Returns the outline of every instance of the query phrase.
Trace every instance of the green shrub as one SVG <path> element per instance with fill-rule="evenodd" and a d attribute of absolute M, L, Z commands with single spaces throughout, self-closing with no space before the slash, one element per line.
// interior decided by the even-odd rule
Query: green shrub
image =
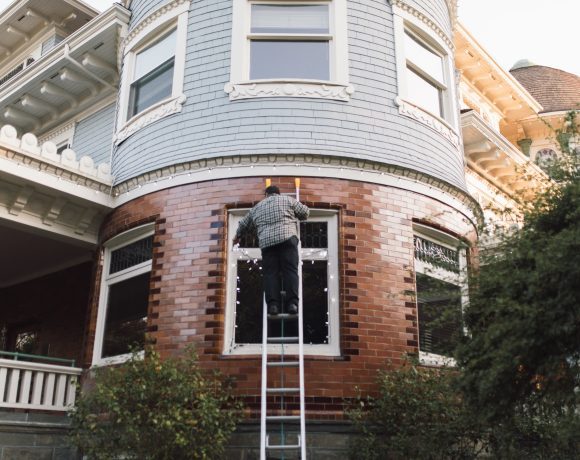
<path fill-rule="evenodd" d="M 161 360 L 157 353 L 149 350 L 145 359 L 135 354 L 128 362 L 121 366 L 105 368 L 95 371 L 94 388 L 83 393 L 71 415 L 72 419 L 71 439 L 91 460 L 123 458 L 145 460 L 216 459 L 223 455 L 225 445 L 241 416 L 241 408 L 231 395 L 231 385 L 216 375 L 207 375 L 198 367 L 196 354 L 191 350 L 185 357 Z"/>
<path fill-rule="evenodd" d="M 361 459 L 427 459 L 432 458 L 461 459 L 474 458 L 484 447 L 479 436 L 482 432 L 454 388 L 456 376 L 456 372 L 446 369 L 422 368 L 408 362 L 404 366 L 379 373 L 379 394 L 376 398 L 360 397 L 356 408 L 350 412 L 351 418 L 362 435 L 352 443 L 352 458 Z"/>

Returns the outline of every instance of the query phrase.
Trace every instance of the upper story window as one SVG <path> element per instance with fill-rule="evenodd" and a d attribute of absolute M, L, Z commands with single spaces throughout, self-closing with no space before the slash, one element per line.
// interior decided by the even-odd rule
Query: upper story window
<path fill-rule="evenodd" d="M 291 96 L 347 100 L 354 90 L 348 84 L 348 71 L 346 35 L 346 0 L 234 0 L 234 22 L 232 30 L 232 44 L 231 81 L 225 87 L 232 100 L 254 97 Z"/>
<path fill-rule="evenodd" d="M 105 364 L 125 361 L 132 351 L 144 348 L 148 313 L 149 286 L 152 263 L 153 233 L 153 225 L 148 225 L 119 235 L 106 244 L 102 279 L 100 292 L 93 358 L 93 364 Z"/>
<path fill-rule="evenodd" d="M 398 94 L 395 101 L 399 108 L 399 113 L 432 128 L 451 142 L 455 147 L 459 148 L 458 124 L 458 110 L 456 96 L 452 38 L 446 36 L 434 21 L 426 21 L 424 14 L 409 7 L 404 9 L 396 4 L 392 4 L 393 9 L 394 31 Z"/>
<path fill-rule="evenodd" d="M 189 2 L 171 2 L 145 18 L 131 30 L 124 44 L 122 76 L 120 85 L 119 106 L 115 142 L 118 144 L 139 130 L 158 120 L 181 111 L 185 98 L 183 90 Z"/>
<path fill-rule="evenodd" d="M 302 297 L 304 316 L 304 338 L 305 352 L 309 354 L 339 356 L 338 285 L 338 239 L 337 214 L 333 211 L 311 210 L 309 220 L 300 224 L 301 243 Z M 262 339 L 263 299 L 261 265 L 261 253 L 255 235 L 248 235 L 241 241 L 239 251 L 230 250 L 228 267 L 225 354 L 260 354 Z M 230 213 L 229 226 L 229 234 L 234 235 L 239 221 L 248 210 L 235 210 Z M 287 321 L 285 327 L 285 335 L 298 335 L 296 321 Z M 279 334 L 280 321 L 274 321 L 269 324 L 273 335 Z M 296 345 L 285 345 L 285 351 L 291 353 L 297 351 Z M 273 352 L 281 348 L 277 345 L 271 345 Z"/>
<path fill-rule="evenodd" d="M 465 249 L 460 247 L 459 241 L 443 233 L 417 224 L 415 230 L 414 243 L 417 307 L 419 335 L 419 356 L 422 363 L 432 365 L 455 364 L 451 356 L 463 332 L 462 311 L 467 299 L 466 262 Z"/>
<path fill-rule="evenodd" d="M 330 80 L 330 50 L 331 42 L 329 14 L 331 7 L 327 4 L 259 4 L 253 3 L 251 7 L 251 25 L 249 37 L 250 45 L 250 79 L 299 78 L 321 80 Z"/>
<path fill-rule="evenodd" d="M 446 88 L 443 63 L 443 57 L 430 47 L 416 35 L 407 30 L 404 35 L 405 39 L 406 71 L 405 75 L 407 86 L 407 91 L 406 96 L 409 101 L 416 105 L 425 109 L 431 113 L 444 118 L 444 114 L 443 94 Z"/>
<path fill-rule="evenodd" d="M 164 36 L 153 43 L 146 46 L 143 50 L 136 53 L 134 69 L 133 80 L 130 86 L 129 111 L 129 117 L 136 115 L 154 104 L 171 96 L 172 92 L 175 59 L 176 29 L 174 28 Z"/>

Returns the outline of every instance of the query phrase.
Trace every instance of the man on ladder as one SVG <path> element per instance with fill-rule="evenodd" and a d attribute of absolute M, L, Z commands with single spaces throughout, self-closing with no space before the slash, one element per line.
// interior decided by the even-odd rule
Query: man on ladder
<path fill-rule="evenodd" d="M 264 284 L 264 297 L 262 343 L 261 421 L 260 448 L 260 460 L 268 460 L 268 451 L 281 451 L 282 459 L 286 458 L 284 451 L 298 450 L 300 460 L 306 460 L 304 361 L 303 343 L 304 331 L 302 318 L 303 306 L 299 293 L 302 289 L 302 279 L 300 270 L 299 235 L 299 221 L 306 220 L 309 214 L 309 209 L 299 201 L 299 191 L 300 179 L 296 177 L 296 199 L 281 195 L 278 187 L 272 186 L 269 179 L 266 180 L 265 198 L 251 209 L 239 224 L 234 240 L 234 245 L 238 244 L 243 234 L 252 228 L 256 228 L 260 247 L 262 251 L 262 260 Z M 288 414 L 285 402 L 287 393 L 299 394 L 300 404 L 299 415 Z M 287 438 L 286 423 L 292 423 L 298 421 L 300 425 L 296 443 L 289 443 Z M 290 387 L 283 385 L 286 380 L 285 369 L 298 369 L 298 387 Z M 298 321 L 298 337 L 288 337 L 284 335 L 285 321 Z M 285 359 L 285 345 L 298 344 L 298 361 Z M 268 381 L 268 368 L 276 368 L 280 370 L 279 386 L 269 386 Z M 268 333 L 268 320 L 281 322 L 280 337 L 271 337 Z M 268 415 L 273 411 L 268 408 L 268 395 L 279 397 L 280 406 L 277 411 L 278 415 Z M 279 424 L 280 434 L 274 438 L 280 441 L 271 444 L 269 424 Z M 270 344 L 278 344 L 280 353 L 271 360 L 270 357 Z"/>
<path fill-rule="evenodd" d="M 281 312 L 282 302 L 281 294 L 282 288 L 280 281 L 282 279 L 285 295 L 284 303 L 286 307 L 286 313 L 297 314 L 299 297 L 299 281 L 298 268 L 299 258 L 298 249 L 297 220 L 306 220 L 309 214 L 309 208 L 290 196 L 281 195 L 278 187 L 270 184 L 265 190 L 265 198 L 253 207 L 245 217 L 240 221 L 233 243 L 238 244 L 242 236 L 254 226 L 257 231 L 259 246 L 262 252 L 262 260 L 264 291 L 269 315 L 276 315 Z"/>

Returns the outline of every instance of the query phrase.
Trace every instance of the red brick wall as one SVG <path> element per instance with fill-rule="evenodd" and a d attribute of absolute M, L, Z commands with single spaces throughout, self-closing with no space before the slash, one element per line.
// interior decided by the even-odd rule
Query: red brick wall
<path fill-rule="evenodd" d="M 14 326 L 33 327 L 38 326 L 40 345 L 39 353 L 60 358 L 75 359 L 78 363 L 82 357 L 83 340 L 89 295 L 89 290 L 92 283 L 92 269 L 93 263 L 89 262 L 36 279 L 0 290 L 0 325 L 7 324 L 9 328 Z"/>
<path fill-rule="evenodd" d="M 306 357 L 306 392 L 310 418 L 320 416 L 326 418 L 338 416 L 343 399 L 355 396 L 357 387 L 365 391 L 373 391 L 377 370 L 400 363 L 404 353 L 417 353 L 417 315 L 415 302 L 405 291 L 414 291 L 412 221 L 416 219 L 472 240 L 475 236 L 474 229 L 465 217 L 453 209 L 428 197 L 403 190 L 355 181 L 319 178 L 309 178 L 302 181 L 301 200 L 312 207 L 340 209 L 339 226 L 340 300 L 340 344 L 342 357 Z M 255 357 L 222 356 L 224 332 L 227 208 L 250 206 L 262 198 L 263 177 L 211 181 L 168 189 L 132 201 L 117 209 L 102 228 L 102 242 L 121 232 L 152 220 L 156 222 L 156 230 L 150 300 L 150 331 L 158 350 L 164 355 L 172 355 L 191 343 L 195 344 L 205 365 L 236 377 L 238 392 L 258 403 L 260 387 L 260 359 Z M 90 364 L 98 298 L 93 300 L 85 360 Z M 271 179 L 284 192 L 293 191 L 293 179 L 281 177 Z"/>

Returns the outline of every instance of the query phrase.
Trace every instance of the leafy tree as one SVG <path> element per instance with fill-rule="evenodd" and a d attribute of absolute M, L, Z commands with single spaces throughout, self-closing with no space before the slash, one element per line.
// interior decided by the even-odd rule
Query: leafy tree
<path fill-rule="evenodd" d="M 196 354 L 191 350 L 185 357 L 162 360 L 156 352 L 148 351 L 145 359 L 136 354 L 125 365 L 97 370 L 92 389 L 83 393 L 72 415 L 71 441 L 91 459 L 114 459 L 118 458 L 148 460 L 217 459 L 223 456 L 225 444 L 240 418 L 241 409 L 238 403 L 232 398 L 230 385 L 217 376 L 208 376 L 198 367 Z"/>
<path fill-rule="evenodd" d="M 551 166 L 551 173 L 559 182 L 539 196 L 525 216 L 523 228 L 515 234 L 506 236 L 494 252 L 483 258 L 483 263 L 471 280 L 470 303 L 466 311 L 465 318 L 470 334 L 459 348 L 457 356 L 463 372 L 462 387 L 469 402 L 489 420 L 509 420 L 516 416 L 534 414 L 536 422 L 544 416 L 557 426 L 556 420 L 569 419 L 575 412 L 578 402 L 578 389 L 580 385 L 580 185 L 577 153 L 566 145 L 562 161 Z M 569 118 L 573 127 L 567 129 L 572 135 L 577 136 L 576 117 L 570 114 Z"/>

